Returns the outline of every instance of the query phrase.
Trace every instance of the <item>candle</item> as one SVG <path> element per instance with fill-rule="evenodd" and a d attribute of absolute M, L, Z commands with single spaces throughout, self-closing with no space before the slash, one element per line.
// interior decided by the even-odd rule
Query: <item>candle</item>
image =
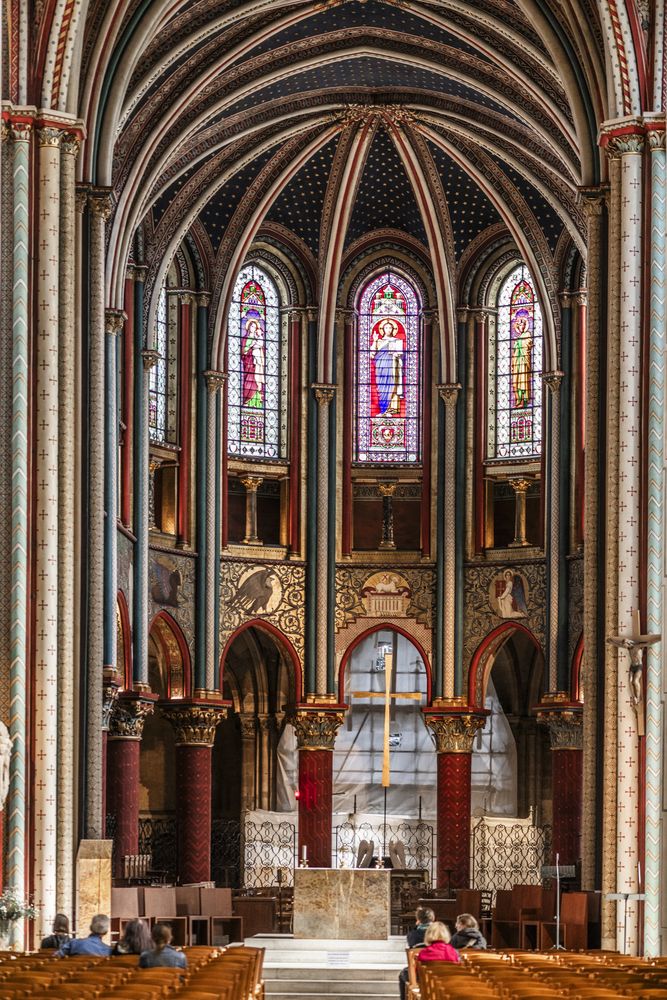
<path fill-rule="evenodd" d="M 302 861 L 306 861 L 307 859 L 307 846 L 303 844 L 302 849 Z"/>

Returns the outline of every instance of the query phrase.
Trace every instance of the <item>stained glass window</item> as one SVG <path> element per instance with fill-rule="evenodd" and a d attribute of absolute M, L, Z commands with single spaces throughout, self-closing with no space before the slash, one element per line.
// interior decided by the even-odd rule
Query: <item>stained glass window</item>
<path fill-rule="evenodd" d="M 355 458 L 357 462 L 378 463 L 415 463 L 420 461 L 420 385 L 421 375 L 420 340 L 420 304 L 416 291 L 406 279 L 392 272 L 386 272 L 371 280 L 364 288 L 360 297 L 355 376 Z"/>
<path fill-rule="evenodd" d="M 248 265 L 241 270 L 235 283 L 228 324 L 228 450 L 230 455 L 274 459 L 282 457 L 284 449 L 284 423 L 282 381 L 283 362 L 281 344 L 280 303 L 277 288 L 269 276 L 256 265 Z"/>
<path fill-rule="evenodd" d="M 489 379 L 489 457 L 497 459 L 537 458 L 541 452 L 542 426 L 542 317 L 533 282 L 528 269 L 522 264 L 515 268 L 502 285 L 498 296 L 495 341 L 490 350 Z"/>
<path fill-rule="evenodd" d="M 150 369 L 149 384 L 149 433 L 152 440 L 164 443 L 167 439 L 167 397 L 170 372 L 169 352 L 168 305 L 166 287 L 162 287 L 160 294 L 156 319 L 155 340 L 155 349 L 160 356 L 159 361 Z"/>

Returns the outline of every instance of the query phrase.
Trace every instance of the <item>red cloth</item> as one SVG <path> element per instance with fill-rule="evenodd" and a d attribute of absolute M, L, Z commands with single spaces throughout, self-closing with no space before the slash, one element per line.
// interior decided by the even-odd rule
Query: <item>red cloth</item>
<path fill-rule="evenodd" d="M 423 948 L 418 952 L 417 957 L 419 961 L 441 961 L 460 962 L 460 958 L 459 954 L 453 946 L 443 941 L 436 941 L 431 944 Z"/>

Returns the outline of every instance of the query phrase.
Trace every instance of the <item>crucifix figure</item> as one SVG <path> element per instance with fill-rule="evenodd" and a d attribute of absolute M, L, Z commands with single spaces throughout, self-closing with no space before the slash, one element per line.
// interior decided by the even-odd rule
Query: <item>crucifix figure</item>
<path fill-rule="evenodd" d="M 645 648 L 658 642 L 661 638 L 661 634 L 641 634 L 640 610 L 633 610 L 632 615 L 633 626 L 630 635 L 609 636 L 607 641 L 619 648 L 626 649 L 630 658 L 629 675 L 629 681 L 631 692 L 631 698 L 636 711 L 640 728 L 639 735 L 643 735 L 643 714 L 639 709 L 643 700 L 643 686 L 642 682 L 643 654 Z"/>
<path fill-rule="evenodd" d="M 421 692 L 392 692 L 393 653 L 385 650 L 384 657 L 385 687 L 384 692 L 360 691 L 351 692 L 353 697 L 384 698 L 384 744 L 383 757 L 382 786 L 387 789 L 390 785 L 390 721 L 391 699 L 404 698 L 414 700 L 420 700 L 422 696 Z"/>

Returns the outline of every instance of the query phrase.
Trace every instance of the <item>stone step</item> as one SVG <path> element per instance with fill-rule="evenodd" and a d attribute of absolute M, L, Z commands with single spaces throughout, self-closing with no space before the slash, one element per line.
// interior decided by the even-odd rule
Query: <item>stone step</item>
<path fill-rule="evenodd" d="M 313 966 L 291 965 L 264 967 L 263 975 L 265 979 L 277 982 L 286 980 L 293 981 L 297 980 L 330 979 L 336 977 L 343 979 L 351 979 L 355 981 L 370 980 L 393 981 L 396 977 L 401 968 L 405 967 L 405 963 L 401 965 L 389 965 L 385 966 L 334 968 L 325 965 Z"/>
<path fill-rule="evenodd" d="M 271 996 L 284 993 L 287 989 L 292 995 L 300 997 L 311 994 L 322 994 L 344 996 L 358 995 L 362 996 L 374 996 L 385 994 L 397 981 L 397 975 L 390 980 L 380 979 L 367 979 L 359 980 L 354 977 L 344 978 L 340 977 L 324 979 L 314 977 L 310 979 L 276 980 L 264 978 L 266 995 Z"/>

